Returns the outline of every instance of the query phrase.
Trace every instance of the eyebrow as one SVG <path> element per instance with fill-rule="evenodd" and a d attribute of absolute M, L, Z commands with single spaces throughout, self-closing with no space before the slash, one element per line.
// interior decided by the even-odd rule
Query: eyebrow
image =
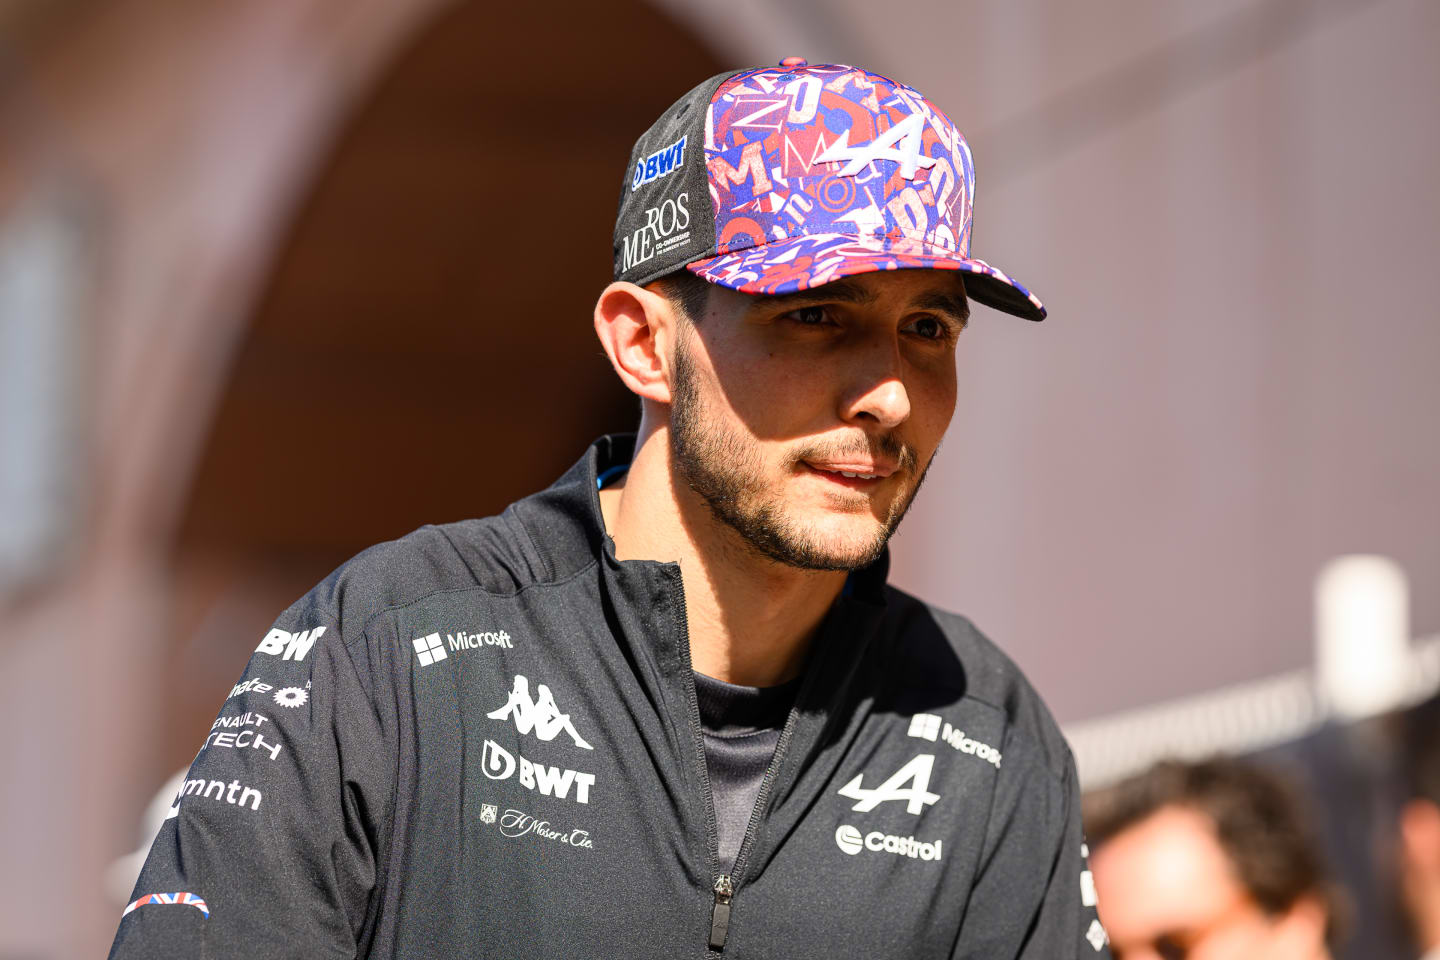
<path fill-rule="evenodd" d="M 959 295 L 936 292 L 931 291 L 921 296 L 916 303 L 917 308 L 934 312 L 947 314 L 961 322 L 962 327 L 968 325 L 970 314 L 967 298 L 963 294 Z"/>
<path fill-rule="evenodd" d="M 810 305 L 836 302 L 870 306 L 880 298 L 877 293 L 858 284 L 841 279 L 818 287 L 776 296 L 757 297 L 752 310 L 788 310 Z M 914 305 L 917 309 L 946 314 L 959 321 L 962 327 L 968 324 L 970 312 L 966 295 L 930 291 L 917 298 Z"/>
<path fill-rule="evenodd" d="M 840 302 L 861 305 L 868 305 L 878 300 L 878 294 L 858 284 L 844 280 L 838 280 L 821 286 L 775 296 L 758 296 L 752 309 L 786 309 L 816 304 Z"/>

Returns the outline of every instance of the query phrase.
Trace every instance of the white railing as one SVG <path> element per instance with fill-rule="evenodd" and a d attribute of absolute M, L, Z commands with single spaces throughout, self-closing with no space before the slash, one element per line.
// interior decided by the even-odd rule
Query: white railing
<path fill-rule="evenodd" d="M 1332 719 L 1349 719 L 1329 705 L 1315 669 L 1303 669 L 1210 692 L 1065 726 L 1064 732 L 1074 752 L 1083 790 L 1101 788 L 1135 773 L 1164 758 L 1193 760 L 1216 754 L 1248 753 L 1303 737 Z M 1440 692 L 1440 635 L 1415 640 L 1409 647 L 1403 685 L 1379 712 L 1412 706 Z"/>

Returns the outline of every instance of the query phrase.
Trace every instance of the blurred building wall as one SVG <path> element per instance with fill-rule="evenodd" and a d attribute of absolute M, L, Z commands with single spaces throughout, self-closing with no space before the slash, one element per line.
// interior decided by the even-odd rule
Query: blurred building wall
<path fill-rule="evenodd" d="M 635 407 L 608 375 L 587 320 L 595 291 L 608 280 L 614 198 L 633 139 L 692 77 L 720 67 L 668 17 L 631 0 L 600 7 L 569 4 L 572 31 L 551 35 L 558 10 L 402 0 L 181 3 L 168 0 L 78 0 L 1 17 L 7 75 L 0 97 L 0 301 L 28 304 L 24 319 L 0 318 L 0 342 L 24 348 L 12 371 L 54 355 L 65 389 L 27 386 L 0 416 L 0 438 L 24 447 L 33 420 L 62 435 L 38 466 L 4 463 L 6 527 L 33 507 L 40 518 L 27 538 L 47 555 L 0 569 L 0 838 L 8 868 L 0 889 L 0 956 L 97 956 L 109 946 L 120 907 L 102 884 L 108 863 L 137 846 L 140 813 L 163 780 L 188 761 L 263 630 L 278 612 L 353 551 L 424 523 L 487 513 L 554 478 L 597 432 L 632 425 Z M 621 28 L 653 55 L 611 62 Z M 57 316 L 74 336 L 70 353 L 39 331 Z M 24 298 L 3 296 L 16 272 L 29 284 Z M 57 477 L 80 477 L 59 496 L 42 489 Z M 54 417 L 51 405 L 71 399 L 75 417 Z M 596 238 L 582 251 L 569 233 Z"/>
<path fill-rule="evenodd" d="M 52 564 L 15 573 L 0 608 L 1 839 L 7 864 L 0 892 L 0 955 L 93 957 L 105 951 L 117 915 L 99 887 L 107 861 L 134 844 L 138 807 L 166 774 L 151 749 L 173 687 L 163 680 L 170 597 L 166 554 L 233 344 L 295 196 L 349 100 L 434 3 L 343 2 L 189 3 L 170 0 L 96 0 L 36 9 L 23 32 L 5 36 L 6 81 L 0 99 L 5 138 L 0 160 L 4 224 L 31 203 L 52 204 L 80 218 L 88 252 L 71 281 L 87 293 L 69 321 L 80 331 L 73 366 L 80 409 L 61 453 L 60 470 L 80 477 L 59 515 L 82 518 L 67 525 Z M 40 415 L 11 408 L 0 415 L 14 419 Z"/>

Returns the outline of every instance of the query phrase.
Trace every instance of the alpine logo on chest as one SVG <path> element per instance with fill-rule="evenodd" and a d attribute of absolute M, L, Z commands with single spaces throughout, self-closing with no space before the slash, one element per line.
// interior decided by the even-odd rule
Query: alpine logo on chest
<path fill-rule="evenodd" d="M 863 787 L 864 774 L 857 775 L 837 791 L 840 795 L 857 801 L 851 809 L 858 812 L 869 812 L 885 801 L 904 801 L 908 812 L 915 815 L 921 814 L 926 806 L 934 804 L 941 796 L 928 790 L 935 758 L 935 754 L 919 754 L 914 757 L 882 783 L 870 788 Z"/>

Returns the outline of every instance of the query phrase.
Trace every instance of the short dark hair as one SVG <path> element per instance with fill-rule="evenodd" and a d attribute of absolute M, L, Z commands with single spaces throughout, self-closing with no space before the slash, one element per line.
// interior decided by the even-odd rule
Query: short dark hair
<path fill-rule="evenodd" d="M 683 268 L 657 278 L 648 287 L 666 298 L 690 323 L 698 323 L 705 313 L 712 284 Z"/>
<path fill-rule="evenodd" d="M 1214 824 L 1219 842 L 1248 893 L 1266 914 L 1282 916 L 1304 897 L 1314 897 L 1326 911 L 1326 941 L 1333 945 L 1342 933 L 1346 903 L 1329 875 L 1308 819 L 1292 787 L 1276 773 L 1253 763 L 1231 758 L 1214 758 L 1199 762 L 1162 761 L 1138 775 L 1086 798 L 1084 823 L 1091 842 L 1097 849 L 1116 835 L 1170 806 L 1198 811 Z"/>

